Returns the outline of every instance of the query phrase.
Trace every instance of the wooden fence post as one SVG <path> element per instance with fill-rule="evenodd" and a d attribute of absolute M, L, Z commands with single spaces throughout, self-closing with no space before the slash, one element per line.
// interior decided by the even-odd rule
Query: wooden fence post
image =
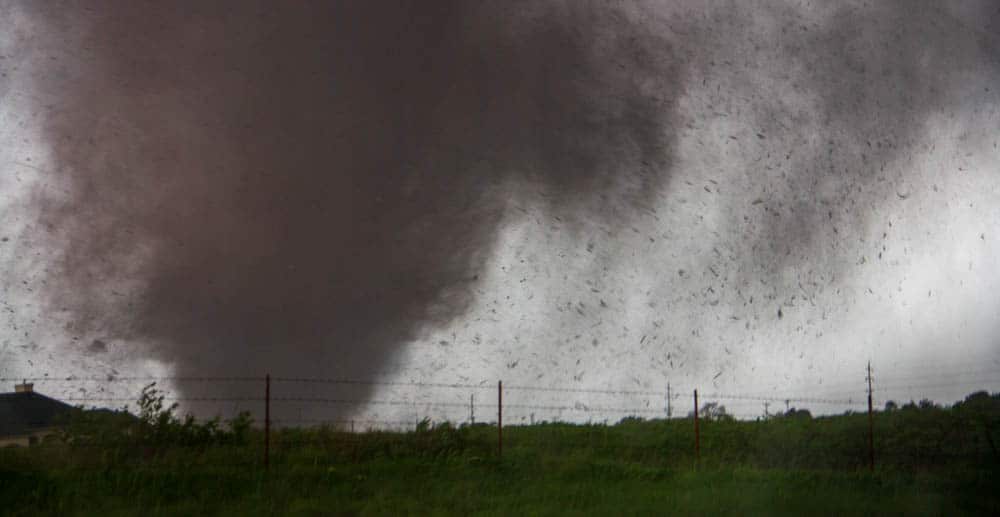
<path fill-rule="evenodd" d="M 698 393 L 696 389 L 694 391 L 694 420 L 695 440 L 695 444 L 696 462 L 700 462 L 700 444 L 699 421 L 699 416 Z"/>
<path fill-rule="evenodd" d="M 270 375 L 266 373 L 265 382 L 265 426 L 264 433 L 265 437 L 264 452 L 264 464 L 265 470 L 269 470 L 270 428 Z"/>
<path fill-rule="evenodd" d="M 502 433 L 502 427 L 503 429 L 502 420 L 502 381 L 498 381 L 498 422 L 497 426 L 498 432 L 498 457 L 502 457 L 503 442 Z"/>
<path fill-rule="evenodd" d="M 869 463 L 870 471 L 874 473 L 874 442 L 873 437 L 874 433 L 873 428 L 873 408 L 872 385 L 871 367 L 869 362 L 867 367 L 868 401 L 869 440 Z"/>

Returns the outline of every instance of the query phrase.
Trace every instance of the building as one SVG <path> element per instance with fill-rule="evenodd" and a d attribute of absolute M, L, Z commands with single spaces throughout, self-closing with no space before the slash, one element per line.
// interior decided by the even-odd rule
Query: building
<path fill-rule="evenodd" d="M 61 417 L 74 410 L 73 406 L 35 392 L 31 383 L 16 384 L 14 393 L 0 393 L 0 447 L 11 446 L 27 446 L 38 442 L 45 436 L 58 430 Z"/>

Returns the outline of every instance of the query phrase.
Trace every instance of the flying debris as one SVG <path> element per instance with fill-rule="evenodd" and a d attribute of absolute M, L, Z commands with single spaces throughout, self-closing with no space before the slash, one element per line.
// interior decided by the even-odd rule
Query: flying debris
<path fill-rule="evenodd" d="M 283 3 L 232 0 L 179 8 L 176 4 L 112 1 L 109 9 L 51 8 L 35 2 L 22 2 L 42 41 L 33 46 L 73 59 L 37 58 L 52 109 L 45 109 L 42 131 L 53 161 L 29 211 L 41 226 L 60 229 L 43 236 L 54 260 L 43 289 L 53 311 L 65 307 L 73 329 L 86 337 L 102 332 L 130 345 L 129 355 L 169 363 L 178 377 L 262 375 L 266 371 L 296 375 L 371 377 L 406 344 L 465 315 L 482 285 L 469 285 L 494 254 L 507 208 L 527 206 L 569 232 L 596 221 L 608 229 L 632 228 L 632 216 L 651 204 L 669 182 L 687 68 L 659 28 L 612 5 L 583 2 L 512 9 L 505 3 L 402 0 L 388 10 L 382 2 Z M 345 394 L 363 405 L 371 390 L 360 385 Z M 218 396 L 249 396 L 234 384 L 221 387 Z M 635 209 L 593 211 L 594 201 Z M 328 406 L 315 411 L 350 412 L 350 406 Z M 111 284 L 124 296 L 103 296 Z M 181 392 L 200 389 L 180 381 Z"/>

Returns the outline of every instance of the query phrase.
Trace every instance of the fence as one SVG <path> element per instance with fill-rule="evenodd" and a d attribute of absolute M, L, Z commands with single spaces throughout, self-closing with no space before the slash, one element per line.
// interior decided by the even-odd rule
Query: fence
<path fill-rule="evenodd" d="M 207 414 L 202 405 L 211 406 L 209 412 L 231 417 L 244 409 L 263 416 L 266 408 L 282 416 L 270 419 L 272 423 L 285 425 L 324 424 L 342 427 L 355 423 L 355 430 L 367 430 L 362 424 L 385 424 L 395 428 L 411 427 L 424 420 L 457 424 L 496 423 L 502 410 L 507 423 L 513 425 L 545 422 L 606 423 L 629 417 L 646 419 L 682 417 L 693 409 L 691 398 L 692 388 L 668 386 L 664 391 L 642 390 L 611 390 L 490 383 L 470 384 L 371 381 L 350 379 L 274 377 L 257 377 L 182 377 L 54 378 L 50 377 L 0 378 L 0 383 L 33 383 L 40 386 L 36 389 L 68 403 L 90 407 L 118 408 L 134 404 L 137 398 L 124 393 L 138 393 L 140 385 L 150 383 L 171 383 L 184 386 L 185 396 L 166 396 L 166 402 L 176 402 L 197 414 Z M 701 401 L 715 408 L 726 407 L 726 415 L 739 419 L 753 419 L 775 415 L 768 408 L 772 405 L 800 405 L 804 404 L 861 407 L 863 394 L 856 398 L 839 398 L 770 396 L 719 392 L 702 392 Z M 406 398 L 355 398 L 336 396 L 340 386 L 360 386 L 381 389 L 406 389 Z M 412 419 L 347 418 L 331 419 L 295 416 L 297 411 L 307 409 L 309 414 L 342 413 L 366 407 L 369 413 L 412 414 Z M 90 384 L 102 385 L 121 384 L 124 389 L 100 391 L 117 391 L 118 395 L 93 395 L 92 390 L 76 389 L 83 394 L 58 395 L 70 391 L 65 388 L 43 389 L 57 384 L 78 386 Z M 288 389 L 296 385 L 324 386 L 323 390 Z M 210 394 L 199 394 L 198 384 L 211 385 Z M 217 389 L 220 384 L 243 384 L 242 388 Z M 764 407 L 763 412 L 747 410 L 747 406 Z M 623 398 L 633 405 L 621 404 Z M 427 389 L 436 392 L 428 396 Z"/>
<path fill-rule="evenodd" d="M 291 426 L 325 424 L 358 431 L 374 428 L 407 429 L 425 419 L 456 424 L 495 423 L 501 403 L 497 399 L 497 380 L 471 383 L 410 382 L 336 378 L 272 377 L 266 389 L 264 375 L 252 377 L 0 377 L 0 387 L 22 382 L 39 384 L 38 390 L 74 405 L 115 408 L 135 402 L 141 385 L 154 382 L 183 386 L 184 396 L 167 397 L 168 402 L 179 402 L 183 409 L 196 414 L 230 416 L 245 410 L 262 417 L 266 399 L 271 400 L 274 424 Z M 516 425 L 547 421 L 583 423 L 608 423 L 627 417 L 664 418 L 687 415 L 693 411 L 692 393 L 697 387 L 666 384 L 662 390 L 600 389 L 512 384 L 503 384 L 506 401 L 502 404 L 506 423 Z M 907 400 L 906 394 L 934 392 L 937 388 L 966 387 L 966 393 L 1000 381 L 1000 367 L 927 375 L 906 375 L 872 380 L 872 386 L 866 384 L 867 375 L 858 375 L 858 382 L 824 386 L 822 396 L 812 396 L 802 389 L 796 394 L 782 393 L 760 394 L 700 390 L 700 402 L 714 410 L 723 405 L 728 415 L 741 420 L 765 418 L 805 406 L 818 414 L 867 410 L 869 388 L 873 396 L 872 405 L 879 407 L 890 399 Z M 358 415 L 357 408 L 368 408 Z"/>
<path fill-rule="evenodd" d="M 265 466 L 268 458 L 271 429 L 323 426 L 350 433 L 378 430 L 403 431 L 417 429 L 420 425 L 441 423 L 496 426 L 498 454 L 503 455 L 503 427 L 554 422 L 605 424 L 631 418 L 649 420 L 675 418 L 675 414 L 693 420 L 695 456 L 700 455 L 700 420 L 726 418 L 765 419 L 803 409 L 803 405 L 834 408 L 834 412 L 868 412 L 868 463 L 874 468 L 874 431 L 871 417 L 877 405 L 873 395 L 878 391 L 869 365 L 862 385 L 849 397 L 784 396 L 700 391 L 695 388 L 666 385 L 664 390 L 596 389 L 480 382 L 476 384 L 390 381 L 355 379 L 288 377 L 64 377 L 0 378 L 0 383 L 28 382 L 55 390 L 58 400 L 87 407 L 127 407 L 136 401 L 137 386 L 165 382 L 183 386 L 185 396 L 165 396 L 166 403 L 179 403 L 184 411 L 230 418 L 245 410 L 257 415 L 265 434 Z M 907 380 L 906 388 L 941 386 L 933 376 L 912 375 L 887 379 L 883 394 Z M 964 383 L 974 389 L 977 375 L 986 374 L 995 382 L 999 369 L 973 369 Z"/>

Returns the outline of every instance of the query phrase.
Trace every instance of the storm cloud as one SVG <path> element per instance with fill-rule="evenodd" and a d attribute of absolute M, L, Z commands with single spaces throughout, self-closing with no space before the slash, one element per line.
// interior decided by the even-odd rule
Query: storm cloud
<path fill-rule="evenodd" d="M 47 185 L 59 184 L 58 195 L 40 194 L 34 201 L 59 259 L 46 287 L 52 304 L 73 314 L 73 330 L 135 344 L 135 352 L 170 363 L 178 376 L 220 375 L 371 376 L 405 342 L 426 328 L 446 323 L 464 312 L 514 185 L 543 191 L 555 217 L 612 217 L 612 211 L 578 214 L 576 206 L 639 201 L 668 182 L 676 99 L 684 77 L 668 44 L 637 19 L 597 3 L 351 2 L 297 3 L 249 2 L 124 2 L 38 3 L 27 6 L 52 35 L 79 33 L 78 47 L 56 65 L 48 88 L 58 90 L 60 108 L 49 111 L 45 134 L 56 161 Z"/>
<path fill-rule="evenodd" d="M 0 12 L 22 12 L 32 28 L 11 47 L 29 68 L 48 159 L 36 189 L 9 209 L 44 229 L 31 241 L 48 256 L 39 289 L 47 311 L 67 315 L 67 352 L 100 355 L 110 349 L 160 361 L 179 377 L 263 375 L 372 379 L 413 342 L 462 322 L 491 285 L 483 280 L 510 221 L 529 213 L 559 230 L 529 242 L 532 267 L 594 276 L 583 294 L 628 282 L 610 276 L 617 263 L 651 271 L 636 295 L 602 293 L 589 304 L 610 312 L 600 318 L 576 305 L 580 320 L 537 312 L 535 348 L 556 347 L 609 321 L 598 342 L 612 357 L 639 347 L 665 365 L 686 364 L 689 372 L 719 371 L 703 334 L 738 342 L 763 327 L 775 330 L 799 296 L 820 314 L 853 304 L 841 280 L 870 274 L 857 266 L 895 253 L 891 211 L 900 201 L 924 199 L 943 181 L 915 162 L 935 157 L 935 125 L 945 119 L 980 124 L 1000 101 L 1000 15 L 990 1 L 947 6 L 931 1 L 804 3 L 526 1 L 257 2 L 6 2 Z M 553 258 L 568 239 L 587 249 L 578 269 Z M 520 282 L 574 296 L 576 286 L 524 274 Z M 615 234 L 640 235 L 642 245 L 709 264 L 668 261 Z M 337 391 L 339 397 L 363 400 L 372 393 L 361 384 Z M 238 387 L 213 386 L 216 395 L 242 395 Z M 180 382 L 180 391 L 199 395 L 200 385 Z M 554 365 L 579 381 L 578 366 Z M 733 327 L 704 328 L 708 316 Z M 983 141 L 957 142 L 978 153 Z M 580 364 L 576 348 L 559 354 Z"/>

